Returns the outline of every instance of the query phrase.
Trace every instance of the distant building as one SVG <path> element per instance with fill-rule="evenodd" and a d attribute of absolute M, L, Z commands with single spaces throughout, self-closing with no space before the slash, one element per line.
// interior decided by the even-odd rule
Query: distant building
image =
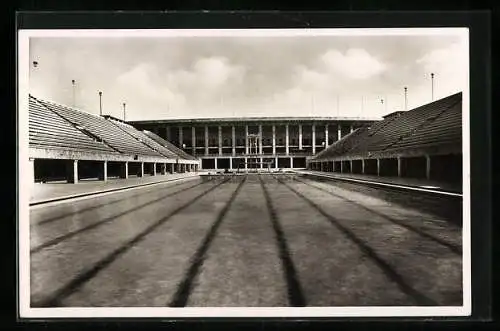
<path fill-rule="evenodd" d="M 129 121 L 128 123 L 140 130 L 148 130 L 169 141 L 178 147 L 201 160 L 202 169 L 285 168 L 306 168 L 306 158 L 318 153 L 359 127 L 378 120 L 373 118 L 313 117 L 263 117 L 261 118 L 228 118 L 153 120 L 145 121 Z"/>

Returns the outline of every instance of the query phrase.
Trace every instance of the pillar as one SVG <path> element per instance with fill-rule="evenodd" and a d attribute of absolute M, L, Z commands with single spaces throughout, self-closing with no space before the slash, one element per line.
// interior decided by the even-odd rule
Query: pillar
<path fill-rule="evenodd" d="M 298 142 L 298 146 L 299 150 L 302 150 L 302 126 L 300 123 L 298 127 L 299 133 L 299 138 L 298 136 L 299 141 Z"/>
<path fill-rule="evenodd" d="M 230 157 L 229 160 L 229 169 L 232 170 L 233 169 L 232 162 L 232 157 Z"/>
<path fill-rule="evenodd" d="M 209 152 L 208 141 L 209 143 L 208 134 L 208 127 L 209 126 L 205 125 L 204 130 L 204 136 L 205 152 L 205 156 L 208 156 Z"/>
<path fill-rule="evenodd" d="M 277 170 L 278 166 L 278 157 L 275 157 L 275 167 Z"/>
<path fill-rule="evenodd" d="M 171 128 L 168 126 L 166 126 L 166 140 L 169 141 L 171 140 Z"/>
<path fill-rule="evenodd" d="M 315 130 L 315 126 L 313 123 L 312 128 L 312 154 L 314 155 L 316 152 L 315 138 L 316 138 Z"/>
<path fill-rule="evenodd" d="M 172 175 L 175 171 L 175 165 L 176 164 L 172 163 L 170 165 L 170 172 Z"/>
<path fill-rule="evenodd" d="M 340 172 L 343 173 L 343 160 L 340 160 Z"/>
<path fill-rule="evenodd" d="M 320 162 L 320 171 L 323 171 L 324 165 L 323 167 L 323 162 Z"/>
<path fill-rule="evenodd" d="M 218 154 L 221 155 L 222 155 L 222 127 L 220 126 L 218 126 Z"/>
<path fill-rule="evenodd" d="M 263 145 L 262 140 L 263 133 L 262 126 L 260 123 L 259 128 L 259 153 L 260 155 L 264 154 L 262 152 Z M 262 168 L 262 163 L 261 166 Z"/>
<path fill-rule="evenodd" d="M 166 172 L 167 164 L 165 163 L 162 164 L 161 173 L 162 175 L 166 175 Z"/>
<path fill-rule="evenodd" d="M 192 138 L 191 136 L 192 142 L 192 154 L 195 155 L 196 155 L 196 134 L 195 130 L 196 132 L 194 125 L 191 129 L 191 134 Z"/>
<path fill-rule="evenodd" d="M 231 128 L 232 132 L 232 155 L 235 156 L 236 154 L 236 142 L 235 131 L 235 127 L 234 124 Z"/>
<path fill-rule="evenodd" d="M 78 160 L 69 160 L 67 164 L 67 182 L 70 183 L 78 183 Z"/>
<path fill-rule="evenodd" d="M 354 128 L 352 124 L 350 127 L 350 132 L 351 134 L 354 130 Z"/>
<path fill-rule="evenodd" d="M 107 180 L 107 169 L 108 161 L 104 160 L 106 161 L 103 161 L 103 167 L 102 171 L 103 170 L 102 174 L 101 179 L 102 180 L 106 182 Z"/>
<path fill-rule="evenodd" d="M 249 150 L 248 152 L 248 125 L 245 125 L 245 154 L 248 154 Z M 246 158 L 245 160 L 245 165 L 246 163 Z"/>
<path fill-rule="evenodd" d="M 341 126 L 339 122 L 338 126 L 337 135 L 337 140 L 339 140 L 343 137 L 341 137 L 342 132 L 341 131 Z"/>
<path fill-rule="evenodd" d="M 272 154 L 275 155 L 276 155 L 276 126 L 274 125 L 272 125 Z"/>
<path fill-rule="evenodd" d="M 263 159 L 261 156 L 260 161 L 260 167 L 262 170 L 263 166 Z"/>
<path fill-rule="evenodd" d="M 287 123 L 285 126 L 285 147 L 286 155 L 289 155 L 289 126 Z"/>
<path fill-rule="evenodd" d="M 380 176 L 380 159 L 377 158 L 377 176 Z"/>
<path fill-rule="evenodd" d="M 429 155 L 424 156 L 426 157 L 426 179 L 431 179 L 431 175 L 430 177 L 431 171 L 431 159 Z"/>
<path fill-rule="evenodd" d="M 144 162 L 141 162 L 140 177 L 144 177 Z"/>
<path fill-rule="evenodd" d="M 244 166 L 246 171 L 247 169 L 248 166 L 247 165 L 247 158 L 244 158 Z M 248 134 L 248 131 L 247 132 Z"/>
<path fill-rule="evenodd" d="M 353 161 L 351 160 L 349 160 L 350 164 L 350 172 L 352 175 L 353 171 Z"/>
<path fill-rule="evenodd" d="M 397 165 L 398 177 L 402 177 L 402 161 L 401 157 L 398 157 L 397 160 Z"/>
<path fill-rule="evenodd" d="M 290 168 L 293 169 L 294 168 L 293 163 L 293 157 L 290 157 Z"/>
<path fill-rule="evenodd" d="M 153 164 L 153 176 L 156 176 L 156 167 L 157 163 L 155 161 Z"/>
<path fill-rule="evenodd" d="M 362 158 L 361 163 L 362 167 L 361 172 L 363 174 L 365 174 L 365 160 L 363 159 Z"/>
<path fill-rule="evenodd" d="M 218 158 L 214 158 L 214 167 L 216 170 L 218 166 L 217 162 L 218 164 L 217 159 Z"/>
<path fill-rule="evenodd" d="M 179 147 L 182 148 L 183 144 L 183 129 L 180 125 L 179 130 Z"/>
<path fill-rule="evenodd" d="M 328 128 L 328 124 L 326 124 L 325 127 L 325 148 L 329 145 L 328 136 L 329 135 Z"/>

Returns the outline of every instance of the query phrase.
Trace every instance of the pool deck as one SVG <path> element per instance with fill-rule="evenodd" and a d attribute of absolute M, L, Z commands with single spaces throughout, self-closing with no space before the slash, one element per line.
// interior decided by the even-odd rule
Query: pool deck
<path fill-rule="evenodd" d="M 97 180 L 80 181 L 78 184 L 69 184 L 65 182 L 51 183 L 35 183 L 31 192 L 30 199 L 30 204 L 37 204 L 89 195 L 120 190 L 137 187 L 148 186 L 159 183 L 179 180 L 186 178 L 197 177 L 200 173 L 189 172 L 191 173 L 182 173 L 140 177 L 135 177 L 124 179 L 112 178 L 105 182 Z"/>

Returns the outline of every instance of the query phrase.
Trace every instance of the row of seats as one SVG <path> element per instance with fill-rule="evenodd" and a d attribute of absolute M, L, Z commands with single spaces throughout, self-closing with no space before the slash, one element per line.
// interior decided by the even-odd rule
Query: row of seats
<path fill-rule="evenodd" d="M 155 141 L 159 144 L 167 148 L 175 153 L 181 158 L 191 160 L 197 159 L 193 156 L 187 153 L 170 142 L 164 139 L 150 131 L 144 130 L 143 133 L 150 138 Z"/>
<path fill-rule="evenodd" d="M 138 141 L 131 136 L 126 134 L 118 127 L 104 118 L 57 104 L 45 101 L 39 101 L 45 106 L 67 120 L 75 124 L 80 129 L 85 130 L 96 136 L 101 138 L 104 142 L 120 152 L 126 154 L 151 156 L 158 157 L 162 157 L 162 155 Z"/>
<path fill-rule="evenodd" d="M 124 131 L 139 141 L 145 144 L 155 151 L 168 158 L 177 158 L 178 156 L 170 150 L 163 146 L 159 144 L 155 141 L 143 133 L 143 132 L 136 129 L 132 126 L 128 124 L 115 120 L 107 118 L 108 120 L 119 127 Z"/>
<path fill-rule="evenodd" d="M 55 149 L 61 149 L 74 151 L 97 152 L 112 154 L 118 154 L 118 152 L 93 137 L 86 134 L 78 129 L 71 123 L 45 107 L 32 97 L 29 101 L 29 146 L 34 148 Z"/>
<path fill-rule="evenodd" d="M 454 144 L 460 147 L 462 136 L 462 120 L 461 111 L 462 93 L 455 94 L 409 111 L 400 112 L 368 127 L 363 127 L 348 135 L 316 155 L 314 159 L 321 159 L 343 155 L 357 156 L 404 149 L 423 148 L 440 145 L 449 145 Z"/>
<path fill-rule="evenodd" d="M 139 131 L 132 126 L 114 119 L 108 116 L 101 117 L 55 103 L 37 99 L 30 95 L 29 104 L 29 147 L 49 149 L 59 149 L 78 152 L 95 152 L 119 155 L 121 154 L 132 155 L 152 156 L 160 158 L 178 158 L 192 160 L 196 160 L 196 158 L 186 153 L 172 144 L 149 132 Z"/>

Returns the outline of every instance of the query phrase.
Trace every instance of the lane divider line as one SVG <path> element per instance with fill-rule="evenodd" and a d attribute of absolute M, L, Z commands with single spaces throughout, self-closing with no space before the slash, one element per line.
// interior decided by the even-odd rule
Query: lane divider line
<path fill-rule="evenodd" d="M 141 241 L 149 234 L 157 228 L 188 207 L 207 194 L 213 191 L 228 181 L 229 180 L 225 180 L 212 186 L 207 190 L 205 190 L 177 208 L 172 211 L 166 216 L 158 220 L 139 233 L 93 265 L 92 267 L 81 273 L 53 293 L 46 298 L 34 302 L 30 302 L 31 307 L 62 307 L 62 300 L 74 293 L 83 285 L 98 274 L 100 272 L 135 245 Z"/>

